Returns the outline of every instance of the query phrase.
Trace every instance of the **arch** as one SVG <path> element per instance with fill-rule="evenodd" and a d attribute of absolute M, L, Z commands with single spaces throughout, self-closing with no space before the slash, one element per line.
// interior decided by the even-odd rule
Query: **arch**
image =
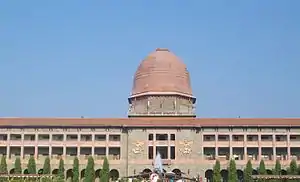
<path fill-rule="evenodd" d="M 73 178 L 73 170 L 72 169 L 68 169 L 66 172 L 66 179 L 71 178 Z"/>
<path fill-rule="evenodd" d="M 266 172 L 268 175 L 272 175 L 273 172 L 271 171 L 273 170 L 267 169 L 266 168 Z"/>
<path fill-rule="evenodd" d="M 151 169 L 147 168 L 146 168 L 141 172 L 144 173 L 151 173 L 153 171 Z"/>
<path fill-rule="evenodd" d="M 223 169 L 223 171 L 222 169 L 220 173 L 223 180 L 223 182 L 227 182 L 228 180 L 228 170 L 227 169 Z"/>
<path fill-rule="evenodd" d="M 81 179 L 85 177 L 85 169 L 83 169 L 82 171 L 81 169 L 80 176 Z"/>
<path fill-rule="evenodd" d="M 25 169 L 23 172 L 23 174 L 29 174 L 28 169 Z"/>
<path fill-rule="evenodd" d="M 173 169 L 172 172 L 179 176 L 181 176 L 182 173 L 180 169 L 176 168 L 177 169 Z"/>
<path fill-rule="evenodd" d="M 9 172 L 9 174 L 15 174 L 15 169 L 13 167 Z"/>
<path fill-rule="evenodd" d="M 52 174 L 58 174 L 58 169 L 54 169 L 53 171 L 52 169 Z"/>
<path fill-rule="evenodd" d="M 209 169 L 205 171 L 205 177 L 207 180 L 207 182 L 212 182 L 213 178 L 213 170 L 211 169 Z"/>
<path fill-rule="evenodd" d="M 243 181 L 244 177 L 244 174 L 242 170 L 241 169 L 237 169 L 237 173 L 238 179 L 239 181 Z"/>
<path fill-rule="evenodd" d="M 38 172 L 38 174 L 43 174 L 43 169 L 39 169 Z"/>
<path fill-rule="evenodd" d="M 95 178 L 100 178 L 101 169 L 97 169 L 95 172 Z"/>
<path fill-rule="evenodd" d="M 281 171 L 281 175 L 287 175 L 287 170 L 283 169 Z"/>
<path fill-rule="evenodd" d="M 258 175 L 258 171 L 255 169 L 252 170 L 252 175 Z"/>
<path fill-rule="evenodd" d="M 119 171 L 115 169 L 112 169 L 109 173 L 109 175 L 112 181 L 114 181 L 118 180 L 119 176 Z"/>

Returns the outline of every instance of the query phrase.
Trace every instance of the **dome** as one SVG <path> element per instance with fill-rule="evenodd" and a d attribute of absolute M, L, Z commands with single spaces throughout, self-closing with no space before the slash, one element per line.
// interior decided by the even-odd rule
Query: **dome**
<path fill-rule="evenodd" d="M 159 48 L 152 52 L 142 61 L 137 70 L 134 77 L 133 86 L 132 90 L 131 97 L 134 97 L 144 95 L 173 94 L 177 95 L 181 95 L 185 96 L 192 97 L 192 91 L 190 81 L 190 77 L 185 64 L 174 54 L 167 49 Z"/>

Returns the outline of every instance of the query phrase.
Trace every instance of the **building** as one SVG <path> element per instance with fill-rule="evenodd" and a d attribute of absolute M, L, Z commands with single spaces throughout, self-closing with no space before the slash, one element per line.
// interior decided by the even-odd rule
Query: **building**
<path fill-rule="evenodd" d="M 239 176 L 247 160 L 251 159 L 255 168 L 262 158 L 269 169 L 273 168 L 276 159 L 280 159 L 283 165 L 287 165 L 292 158 L 300 160 L 300 118 L 291 119 L 277 118 L 272 119 L 216 118 L 196 118 L 195 111 L 196 98 L 193 96 L 191 86 L 189 74 L 185 65 L 180 59 L 167 49 L 157 49 L 143 60 L 136 71 L 134 79 L 132 93 L 128 99 L 129 106 L 128 113 L 128 118 L 0 118 L 0 153 L 7 156 L 10 173 L 14 173 L 13 164 L 16 157 L 21 157 L 25 174 L 26 172 L 26 165 L 30 155 L 34 155 L 37 160 L 37 168 L 41 170 L 46 156 L 50 156 L 53 173 L 57 173 L 59 158 L 64 158 L 67 179 L 72 175 L 73 156 L 78 156 L 80 160 L 81 176 L 83 177 L 88 155 L 94 156 L 95 161 L 96 175 L 99 175 L 104 156 L 108 157 L 111 168 L 111 175 L 117 177 L 136 174 L 142 171 L 150 171 L 157 151 L 161 154 L 165 171 L 181 171 L 194 176 L 199 175 L 208 179 L 212 174 L 212 167 L 216 158 L 220 160 L 225 173 L 229 158 L 235 158 Z"/>

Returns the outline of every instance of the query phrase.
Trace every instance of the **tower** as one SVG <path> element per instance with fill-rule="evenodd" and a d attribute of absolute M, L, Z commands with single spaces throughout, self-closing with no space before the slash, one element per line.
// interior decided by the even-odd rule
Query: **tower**
<path fill-rule="evenodd" d="M 158 48 L 144 59 L 139 66 L 134 76 L 132 92 L 128 100 L 129 102 L 128 117 L 160 117 L 164 116 L 171 117 L 176 117 L 180 116 L 189 117 L 196 117 L 195 108 L 196 98 L 193 96 L 190 81 L 189 73 L 184 63 L 174 54 L 167 49 L 162 48 Z"/>

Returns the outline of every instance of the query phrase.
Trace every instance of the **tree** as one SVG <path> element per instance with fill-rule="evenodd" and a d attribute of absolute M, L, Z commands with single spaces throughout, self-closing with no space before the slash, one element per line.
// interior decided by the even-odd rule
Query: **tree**
<path fill-rule="evenodd" d="M 275 167 L 273 171 L 273 174 L 276 175 L 280 175 L 281 173 L 281 167 L 280 160 L 277 159 L 276 162 Z"/>
<path fill-rule="evenodd" d="M 246 163 L 246 168 L 244 170 L 244 182 L 253 182 L 253 178 L 251 177 L 252 175 L 253 169 L 252 165 L 251 160 L 248 160 L 247 165 Z"/>
<path fill-rule="evenodd" d="M 231 159 L 230 162 L 228 172 L 228 182 L 238 182 L 238 178 L 237 173 L 235 160 L 233 159 Z"/>
<path fill-rule="evenodd" d="M 50 159 L 49 157 L 46 157 L 44 162 L 43 169 L 43 174 L 51 174 L 51 170 Z"/>
<path fill-rule="evenodd" d="M 262 175 L 266 175 L 267 174 L 265 166 L 264 160 L 261 160 L 259 166 L 258 170 L 258 174 Z M 262 179 L 259 179 L 258 182 L 263 182 L 266 180 Z"/>
<path fill-rule="evenodd" d="M 22 172 L 21 161 L 19 157 L 18 156 L 15 160 L 14 167 L 14 173 L 17 174 L 22 174 Z"/>
<path fill-rule="evenodd" d="M 7 164 L 6 160 L 6 156 L 4 155 L 2 155 L 0 167 L 0 173 L 4 174 L 8 174 Z M 1 177 L 0 180 L 2 182 L 6 182 L 7 180 L 7 178 L 3 177 Z"/>
<path fill-rule="evenodd" d="M 273 171 L 273 175 L 281 175 L 281 167 L 280 160 L 277 159 L 276 162 L 275 167 Z M 279 182 L 282 180 L 273 180 L 273 182 Z"/>
<path fill-rule="evenodd" d="M 36 174 L 36 163 L 34 157 L 35 156 L 30 156 L 27 166 L 28 174 Z"/>
<path fill-rule="evenodd" d="M 8 174 L 7 164 L 6 160 L 6 156 L 4 155 L 2 155 L 0 167 L 0 173 L 4 174 Z"/>
<path fill-rule="evenodd" d="M 73 175 L 72 182 L 79 182 L 79 161 L 77 157 L 75 157 L 73 163 L 73 171 L 72 169 Z"/>
<path fill-rule="evenodd" d="M 295 159 L 293 159 L 290 163 L 289 169 L 288 170 L 288 174 L 291 175 L 297 175 L 298 174 L 298 170 L 297 163 Z"/>
<path fill-rule="evenodd" d="M 107 157 L 105 157 L 103 163 L 102 169 L 100 173 L 100 182 L 109 182 L 109 174 L 110 170 L 109 169 L 109 165 Z"/>
<path fill-rule="evenodd" d="M 84 182 L 94 182 L 95 180 L 95 175 L 94 164 L 94 160 L 92 156 L 91 155 L 88 159 L 88 161 L 85 171 L 85 175 Z"/>
<path fill-rule="evenodd" d="M 222 179 L 221 174 L 220 164 L 219 160 L 216 160 L 213 170 L 213 182 L 221 182 L 221 177 Z"/>
<path fill-rule="evenodd" d="M 64 182 L 65 181 L 64 168 L 64 160 L 62 159 L 61 158 L 59 162 L 58 177 L 58 182 Z"/>

